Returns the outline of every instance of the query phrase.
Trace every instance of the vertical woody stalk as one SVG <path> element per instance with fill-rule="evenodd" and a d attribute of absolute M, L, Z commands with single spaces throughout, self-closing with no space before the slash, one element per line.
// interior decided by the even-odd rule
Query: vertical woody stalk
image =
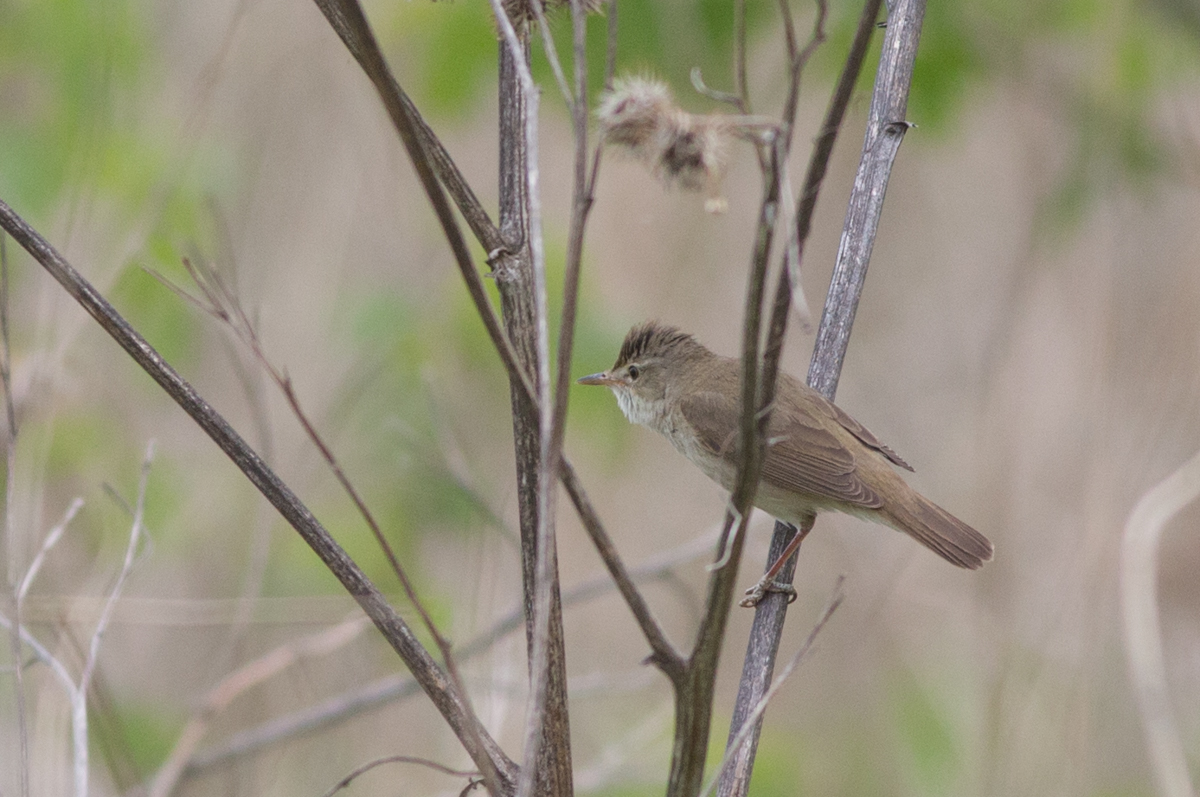
<path fill-rule="evenodd" d="M 540 395 L 543 389 L 536 367 L 536 305 L 530 231 L 529 196 L 527 188 L 528 152 L 525 135 L 527 103 L 518 72 L 519 66 L 507 43 L 499 42 L 499 227 L 507 249 L 493 257 L 493 272 L 500 295 L 504 324 L 521 366 L 534 381 L 534 392 Z M 538 507 L 541 436 L 539 410 L 518 382 L 510 384 L 517 476 L 528 658 L 534 663 L 534 614 L 539 515 Z M 548 662 L 544 722 L 534 794 L 570 795 L 571 778 L 564 647 L 560 590 L 556 577 L 552 585 L 548 639 L 544 640 Z M 528 61 L 528 26 L 523 20 L 512 21 Z M 556 551 L 548 550 L 549 569 L 557 574 Z"/>
<path fill-rule="evenodd" d="M 907 128 L 906 105 L 924 11 L 924 0 L 896 0 L 889 6 L 888 23 L 875 83 L 860 164 L 850 198 L 835 267 L 808 373 L 808 383 L 832 401 L 835 393 L 876 232 L 892 164 Z M 730 733 L 731 741 L 769 685 L 781 637 L 787 598 L 773 592 L 757 605 Z M 804 245 L 820 179 L 851 94 L 880 3 L 872 0 L 865 5 L 856 37 L 815 146 L 797 217 L 799 243 Z M 747 794 L 760 728 L 755 728 L 721 777 L 720 797 L 740 797 Z M 771 379 L 782 348 L 791 293 L 785 273 L 780 282 L 766 344 L 767 378 Z M 788 524 L 776 523 L 767 566 L 771 566 L 796 532 Z M 776 579 L 790 583 L 795 567 L 794 554 Z"/>

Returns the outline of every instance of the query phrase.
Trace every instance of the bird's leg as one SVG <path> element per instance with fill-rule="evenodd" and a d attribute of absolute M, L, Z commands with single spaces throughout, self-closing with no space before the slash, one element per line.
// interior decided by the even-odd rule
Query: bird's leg
<path fill-rule="evenodd" d="M 778 592 L 787 595 L 787 600 L 789 604 L 795 601 L 797 594 L 795 589 L 790 583 L 778 582 L 774 580 L 784 565 L 798 550 L 802 542 L 811 530 L 815 520 L 815 515 L 810 514 L 803 521 L 797 530 L 795 535 L 781 554 L 771 565 L 757 584 L 745 591 L 747 596 L 738 604 L 744 607 L 753 607 L 758 605 L 768 592 Z"/>

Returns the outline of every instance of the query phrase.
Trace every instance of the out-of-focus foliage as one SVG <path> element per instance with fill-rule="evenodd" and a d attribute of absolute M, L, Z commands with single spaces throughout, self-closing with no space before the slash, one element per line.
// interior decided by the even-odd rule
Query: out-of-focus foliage
<path fill-rule="evenodd" d="M 177 301 L 164 302 L 148 276 L 135 272 L 145 265 L 178 277 L 181 254 L 211 251 L 217 240 L 211 227 L 209 202 L 230 187 L 233 173 L 226 153 L 207 145 L 181 146 L 171 118 L 146 114 L 140 100 L 161 90 L 159 74 L 167 54 L 156 49 L 148 22 L 149 4 L 140 0 L 41 0 L 0 4 L 0 197 L 37 225 L 50 210 L 72 218 L 98 212 L 113 225 L 125 228 L 133 255 L 111 298 L 172 362 L 179 364 L 195 353 L 189 342 L 196 337 L 192 317 Z"/>
<path fill-rule="evenodd" d="M 150 56 L 148 40 L 136 2 L 91 3 L 86 0 L 49 0 L 33 3 L 4 3 L 0 9 L 0 187 L 9 203 L 37 212 L 62 199 L 65 188 L 76 194 L 87 189 L 129 190 L 128 181 L 146 162 L 133 158 L 127 120 L 118 118 L 116 111 L 145 78 L 144 69 Z M 157 179 L 158 175 L 142 171 L 141 178 Z"/>
<path fill-rule="evenodd" d="M 953 794 L 956 775 L 962 767 L 962 750 L 955 744 L 953 727 L 921 685 L 906 674 L 900 674 L 892 690 L 892 701 L 894 706 L 897 737 L 904 742 L 908 755 L 903 768 L 909 776 L 915 794 Z"/>

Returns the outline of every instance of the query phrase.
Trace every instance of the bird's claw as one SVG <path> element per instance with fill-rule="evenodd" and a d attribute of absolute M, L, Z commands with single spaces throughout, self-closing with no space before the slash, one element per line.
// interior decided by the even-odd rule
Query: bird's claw
<path fill-rule="evenodd" d="M 748 608 L 756 607 L 763 599 L 767 593 L 774 592 L 783 594 L 787 596 L 787 604 L 789 605 L 797 599 L 797 592 L 793 585 L 785 582 L 763 580 L 745 591 L 746 597 L 739 602 L 740 606 Z"/>

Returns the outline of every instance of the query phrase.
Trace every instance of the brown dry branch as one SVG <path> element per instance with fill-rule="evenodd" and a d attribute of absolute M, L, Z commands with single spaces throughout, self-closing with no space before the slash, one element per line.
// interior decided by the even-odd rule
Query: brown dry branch
<path fill-rule="evenodd" d="M 763 438 L 759 435 L 756 420 L 760 328 L 767 266 L 779 210 L 780 192 L 781 149 L 778 137 L 773 133 L 768 136 L 770 151 L 761 206 L 753 244 L 744 315 L 742 363 L 742 407 L 746 408 L 739 426 L 740 457 L 736 478 L 717 551 L 718 567 L 714 569 L 708 583 L 704 615 L 686 665 L 682 688 L 676 687 L 676 732 L 667 795 L 694 795 L 701 786 L 707 751 L 717 668 L 749 518 L 761 468 Z"/>
<path fill-rule="evenodd" d="M 760 722 L 770 701 L 779 689 L 811 651 L 818 636 L 841 603 L 844 597 L 842 589 L 845 577 L 839 576 L 832 591 L 830 598 L 807 637 L 791 660 L 749 712 L 740 730 L 732 734 L 721 762 L 709 783 L 700 793 L 700 797 L 708 797 L 733 767 L 736 761 L 746 761 L 739 754 Z M 749 780 L 750 772 L 735 775 L 735 779 Z M 752 758 L 747 765 L 753 766 Z"/>
<path fill-rule="evenodd" d="M 794 234 L 797 264 L 801 262 L 819 193 L 831 154 L 863 62 L 879 11 L 881 0 L 869 0 L 864 5 L 854 39 L 814 146 L 799 199 Z M 757 606 L 730 728 L 730 741 L 740 733 L 752 709 L 761 699 L 771 679 L 788 603 L 784 593 L 769 593 Z M 792 282 L 786 269 L 779 278 L 764 350 L 761 407 L 769 407 L 772 403 L 792 299 Z M 783 562 L 783 567 L 767 577 L 779 583 L 791 585 L 796 563 L 794 555 L 783 556 L 784 552 L 811 529 L 811 525 L 799 533 L 788 524 L 776 522 L 768 557 L 768 569 L 775 563 Z M 750 743 L 738 748 L 736 764 L 726 769 L 719 792 L 722 796 L 746 794 L 762 722 L 755 721 Z M 791 129 L 798 95 L 792 91 L 785 112 L 785 124 Z M 793 66 L 793 89 L 797 88 L 804 53 L 797 53 Z M 827 356 L 818 348 L 813 357 Z M 821 34 L 819 27 L 813 37 L 814 43 Z M 833 291 L 827 301 L 835 300 Z"/>
<path fill-rule="evenodd" d="M 500 235 L 492 237 L 492 227 L 481 223 L 475 232 L 489 235 L 485 245 L 500 294 L 505 328 L 500 327 L 434 171 L 437 162 L 429 157 L 432 147 L 417 134 L 422 127 L 417 114 L 389 70 L 359 4 L 353 0 L 315 0 L 327 19 L 372 81 L 396 127 L 442 227 L 475 306 L 510 375 L 516 457 L 525 605 L 527 618 L 527 646 L 531 667 L 535 661 L 533 626 L 539 550 L 539 494 L 539 470 L 543 464 L 538 398 L 543 384 L 531 380 L 538 362 L 538 333 L 533 248 L 541 243 L 530 239 L 528 117 L 525 92 L 518 77 L 517 65 L 527 58 L 527 27 L 522 20 L 517 57 L 505 43 L 500 48 Z M 535 767 L 541 779 L 540 793 L 562 792 L 562 785 L 570 783 L 569 727 L 566 706 L 565 651 L 556 577 L 550 587 L 549 633 L 547 659 L 551 665 L 546 722 L 554 728 L 552 745 Z M 493 793 L 500 788 L 487 763 L 477 760 Z M 558 571 L 553 551 L 544 551 L 546 571 Z M 469 191 L 460 191 L 456 197 L 474 199 Z"/>
<path fill-rule="evenodd" d="M 742 358 L 742 415 L 738 433 L 740 458 L 714 570 L 709 582 L 705 612 L 692 653 L 687 660 L 681 688 L 677 687 L 676 736 L 668 794 L 694 794 L 700 786 L 706 754 L 716 672 L 747 524 L 759 478 L 771 403 L 762 400 L 759 346 L 767 271 L 780 216 L 782 185 L 802 65 L 823 39 L 824 5 L 820 4 L 813 41 L 792 61 L 790 94 L 783 125 L 763 131 L 760 157 L 764 175 L 764 190 L 753 245 L 744 314 Z M 739 86 L 742 110 L 748 108 L 747 90 L 743 84 Z M 741 48 L 735 58 L 745 58 Z M 780 279 L 789 279 L 785 270 Z"/>
<path fill-rule="evenodd" d="M 304 539 L 367 614 L 408 667 L 480 769 L 497 773 L 503 784 L 515 782 L 516 765 L 507 757 L 451 685 L 448 678 L 379 590 L 290 489 L 220 415 L 162 357 L 42 236 L 0 199 L 0 225 L 37 260 L 128 354 L 185 410 Z"/>
<path fill-rule="evenodd" d="M 521 252 L 526 236 L 522 228 L 524 214 L 522 197 L 524 153 L 515 132 L 521 124 L 522 92 L 501 91 L 500 119 L 501 137 L 500 159 L 501 201 L 500 230 L 493 227 L 451 159 L 391 75 L 356 3 L 318 2 L 336 31 L 371 79 L 397 127 L 436 210 L 470 295 L 510 376 L 518 476 L 521 529 L 536 528 L 536 477 L 528 476 L 537 466 L 536 425 L 536 394 L 527 371 L 517 363 L 528 361 L 516 352 L 527 352 L 523 330 L 531 329 L 528 295 L 517 287 L 527 282 L 528 259 Z M 431 171 L 442 181 L 485 248 L 499 289 L 506 329 L 500 329 L 478 273 L 471 266 L 452 218 L 437 209 L 441 191 L 426 180 Z M 681 662 L 616 556 L 610 541 L 596 544 L 653 649 L 655 662 Z M 579 481 L 565 458 L 559 474 L 593 540 L 609 540 Z M 523 556 L 527 612 L 532 612 L 532 565 L 537 555 L 523 532 Z M 509 50 L 500 48 L 500 86 L 517 86 Z M 611 78 L 615 61 L 615 5 L 609 9 L 609 42 L 605 74 Z M 562 694 L 565 706 L 565 686 L 552 687 Z M 592 185 L 598 170 L 592 166 Z M 565 710 L 560 726 L 565 728 Z M 555 679 L 565 684 L 565 676 Z"/>
<path fill-rule="evenodd" d="M 259 726 L 237 732 L 220 745 L 198 751 L 187 764 L 183 777 L 193 776 L 234 759 L 253 754 L 267 747 L 357 716 L 364 712 L 420 693 L 420 688 L 412 678 L 394 674 L 334 697 L 321 703 L 271 720 Z M 677 580 L 677 569 L 679 565 L 710 555 L 717 529 L 632 568 L 623 576 L 636 583 L 657 581 L 670 584 Z M 477 636 L 456 649 L 458 661 L 467 661 L 487 651 L 500 639 L 522 628 L 524 619 L 523 607 L 518 605 Z M 562 592 L 563 607 L 576 605 L 607 594 L 623 582 L 606 575 L 595 577 Z"/>
<path fill-rule="evenodd" d="M 509 198 L 520 202 L 528 270 L 520 285 L 510 284 L 510 290 L 522 291 L 528 314 L 521 317 L 525 327 L 516 331 L 530 343 L 533 357 L 523 364 L 533 370 L 537 395 L 537 411 L 523 426 L 532 439 L 526 443 L 531 459 L 526 477 L 532 476 L 532 498 L 536 519 L 531 529 L 522 524 L 522 554 L 525 574 L 533 574 L 525 593 L 533 599 L 527 620 L 530 696 L 527 702 L 524 759 L 517 786 L 519 797 L 540 794 L 569 795 L 572 791 L 565 657 L 555 535 L 555 513 L 557 457 L 553 444 L 552 396 L 549 363 L 548 318 L 544 242 L 542 231 L 538 132 L 539 94 L 528 65 L 528 35 L 519 37 L 499 0 L 492 0 L 493 11 L 502 34 L 501 46 L 513 68 L 500 75 L 513 83 L 500 91 L 520 95 L 519 123 L 501 128 L 501 150 L 505 149 L 505 131 L 521 153 L 524 168 L 519 190 Z M 515 325 L 505 314 L 511 336 Z"/>
<path fill-rule="evenodd" d="M 515 287 L 526 282 L 527 259 L 521 253 L 526 237 L 522 227 L 523 150 L 514 132 L 521 120 L 522 93 L 501 91 L 500 118 L 501 141 L 500 154 L 501 217 L 499 230 L 493 226 L 457 167 L 390 73 L 358 6 L 350 1 L 317 0 L 333 27 L 371 80 L 400 133 L 439 218 L 469 293 L 510 378 L 516 443 L 521 528 L 536 526 L 535 503 L 523 497 L 534 493 L 535 481 L 522 475 L 535 465 L 536 438 L 526 432 L 536 421 L 536 393 L 519 351 L 528 351 L 520 332 L 531 328 L 525 320 L 531 316 L 527 294 Z M 501 329 L 486 295 L 479 273 L 471 265 L 455 223 L 440 207 L 441 191 L 429 182 L 431 172 L 442 182 L 487 252 L 501 296 L 506 329 Z M 667 653 L 669 647 L 632 582 L 626 579 L 619 586 L 655 653 Z M 607 538 L 583 488 L 564 457 L 560 475 L 577 509 L 588 506 L 590 514 L 582 519 L 593 539 Z M 610 85 L 616 57 L 616 5 L 610 2 L 606 85 Z M 511 89 L 517 85 L 507 48 L 500 48 L 500 85 Z M 623 569 L 610 542 L 600 550 L 615 578 L 622 579 Z M 526 586 L 532 583 L 533 545 L 523 547 Z M 531 610 L 533 600 L 527 586 L 526 605 Z M 592 186 L 599 170 L 593 164 Z"/>

